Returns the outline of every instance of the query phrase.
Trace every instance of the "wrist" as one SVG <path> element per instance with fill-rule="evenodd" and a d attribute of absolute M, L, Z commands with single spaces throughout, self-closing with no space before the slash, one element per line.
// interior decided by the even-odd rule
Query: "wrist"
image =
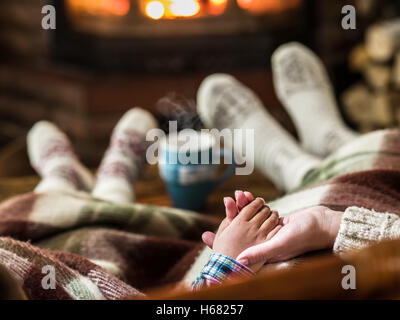
<path fill-rule="evenodd" d="M 344 212 L 332 210 L 328 208 L 326 208 L 325 213 L 325 223 L 324 229 L 326 237 L 327 245 L 327 247 L 332 248 L 338 235 L 343 213 Z"/>

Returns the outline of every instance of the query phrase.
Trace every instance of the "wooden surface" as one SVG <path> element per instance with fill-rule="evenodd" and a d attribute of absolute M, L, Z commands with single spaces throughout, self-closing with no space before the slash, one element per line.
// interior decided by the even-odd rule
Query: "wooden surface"
<path fill-rule="evenodd" d="M 254 195 L 262 197 L 268 201 L 276 198 L 280 195 L 268 179 L 263 176 L 260 173 L 256 172 L 249 176 L 233 176 L 227 181 L 221 185 L 212 193 L 208 199 L 207 205 L 203 212 L 215 216 L 223 216 L 224 212 L 223 201 L 223 197 L 234 195 L 235 190 L 247 190 L 253 192 Z M 137 202 L 156 205 L 173 206 L 170 200 L 164 183 L 159 175 L 157 166 L 147 166 L 142 176 L 136 185 Z M 0 201 L 15 195 L 31 191 L 39 181 L 39 177 L 35 176 L 26 176 L 24 177 L 4 177 L 0 178 Z"/>

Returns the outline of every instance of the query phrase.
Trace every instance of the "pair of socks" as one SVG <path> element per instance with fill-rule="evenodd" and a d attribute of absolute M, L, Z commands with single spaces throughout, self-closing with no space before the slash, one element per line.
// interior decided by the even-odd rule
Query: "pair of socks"
<path fill-rule="evenodd" d="M 28 152 L 31 164 L 42 178 L 34 192 L 41 192 L 55 191 L 64 192 L 86 192 L 97 198 L 118 203 L 127 203 L 135 201 L 134 183 L 137 179 L 144 163 L 146 148 L 146 133 L 151 129 L 158 127 L 156 119 L 148 112 L 139 108 L 135 108 L 128 111 L 121 119 L 113 130 L 111 141 L 95 178 L 92 174 L 78 159 L 67 136 L 52 123 L 45 121 L 38 122 L 30 131 L 27 138 Z"/>
<path fill-rule="evenodd" d="M 272 62 L 275 89 L 281 102 L 293 119 L 300 137 L 301 145 L 271 116 L 255 93 L 228 74 L 215 74 L 208 77 L 204 80 L 198 92 L 198 110 L 200 117 L 205 125 L 210 128 L 225 129 L 254 129 L 254 155 L 246 154 L 247 160 L 253 160 L 257 168 L 272 180 L 277 187 L 284 191 L 289 191 L 300 185 L 307 173 L 319 166 L 321 159 L 358 135 L 345 126 L 340 116 L 326 71 L 318 57 L 307 48 L 297 43 L 289 43 L 277 49 L 273 55 Z"/>

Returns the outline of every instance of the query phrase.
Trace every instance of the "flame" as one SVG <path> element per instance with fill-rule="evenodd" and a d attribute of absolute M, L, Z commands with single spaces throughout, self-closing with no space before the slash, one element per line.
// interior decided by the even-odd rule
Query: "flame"
<path fill-rule="evenodd" d="M 123 16 L 128 14 L 130 10 L 130 0 L 68 0 L 67 3 L 68 6 L 71 10 L 79 12 L 85 12 L 94 15 L 112 15 Z"/>
<path fill-rule="evenodd" d="M 146 0 L 142 0 L 142 4 L 144 9 L 144 13 L 149 17 L 153 19 L 157 19 L 166 18 L 172 19 L 178 17 L 191 17 L 195 16 L 200 13 L 201 9 L 201 5 L 199 0 Z M 216 1 L 222 1 L 218 0 Z"/>
<path fill-rule="evenodd" d="M 271 13 L 278 12 L 299 7 L 304 0 L 284 0 L 286 1 L 278 0 L 237 0 L 238 5 L 243 9 L 247 10 L 255 14 L 261 14 L 270 12 Z"/>
<path fill-rule="evenodd" d="M 190 17 L 195 15 L 199 13 L 200 11 L 200 5 L 197 0 L 172 0 L 171 3 L 170 7 L 170 11 L 174 16 L 179 17 Z"/>
<path fill-rule="evenodd" d="M 160 19 L 164 16 L 165 12 L 165 8 L 162 2 L 158 1 L 151 1 L 146 5 L 146 9 L 145 10 L 147 15 L 151 18 L 156 20 Z"/>
<path fill-rule="evenodd" d="M 252 5 L 254 1 L 252 0 L 237 0 L 239 6 L 244 9 L 249 9 Z"/>
<path fill-rule="evenodd" d="M 214 15 L 218 15 L 222 14 L 225 10 L 227 5 L 228 0 L 209 0 L 209 7 L 208 9 L 209 13 L 213 14 Z"/>
<path fill-rule="evenodd" d="M 217 6 L 224 5 L 227 3 L 227 0 L 210 0 L 210 3 Z"/>

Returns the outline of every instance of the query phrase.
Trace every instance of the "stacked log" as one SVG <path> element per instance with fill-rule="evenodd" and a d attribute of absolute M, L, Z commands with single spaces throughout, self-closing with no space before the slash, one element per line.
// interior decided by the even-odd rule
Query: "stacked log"
<path fill-rule="evenodd" d="M 343 93 L 342 100 L 344 111 L 350 120 L 363 132 L 384 128 L 400 126 L 400 18 L 389 20 L 370 26 L 367 31 L 364 44 L 360 44 L 354 48 L 350 56 L 349 62 L 351 70 L 362 74 L 362 80 L 351 87 Z"/>

